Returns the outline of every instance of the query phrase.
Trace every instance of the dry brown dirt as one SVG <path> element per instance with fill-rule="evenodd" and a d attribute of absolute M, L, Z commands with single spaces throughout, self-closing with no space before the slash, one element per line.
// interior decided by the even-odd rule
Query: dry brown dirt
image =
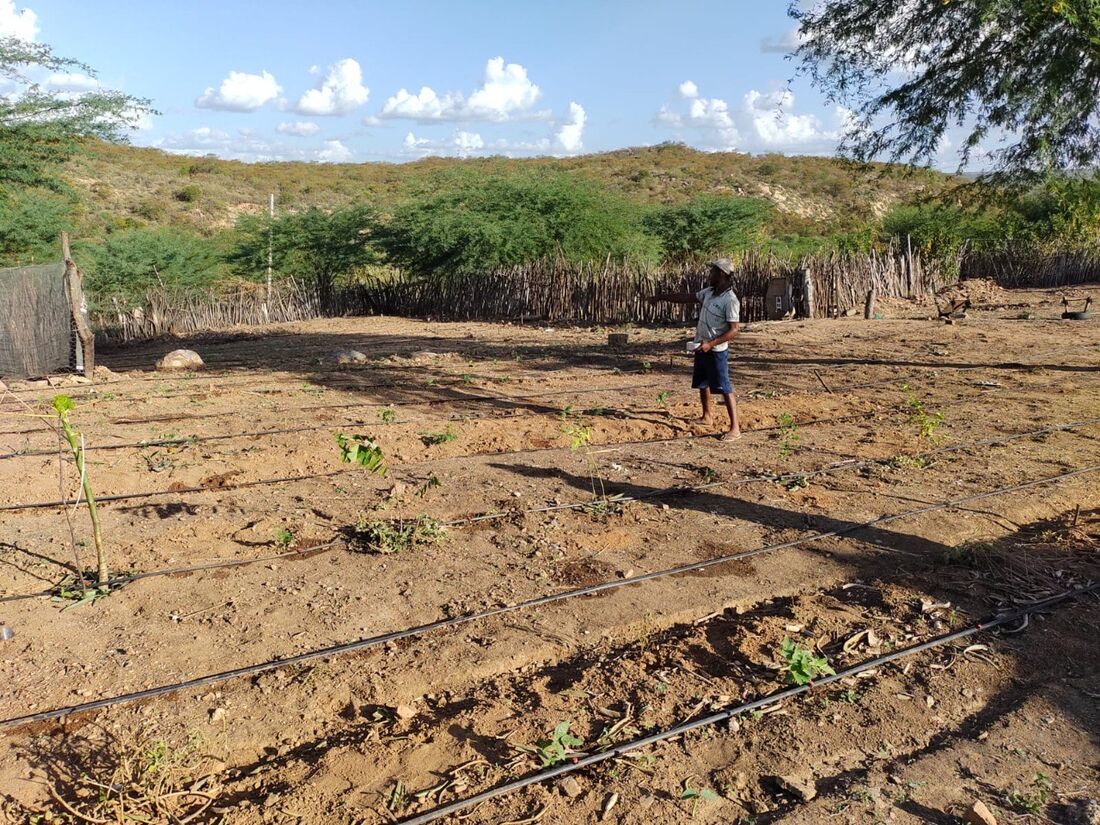
<path fill-rule="evenodd" d="M 681 329 L 633 329 L 626 349 L 608 349 L 607 330 L 373 318 L 337 319 L 160 341 L 101 353 L 113 376 L 97 385 L 13 383 L 0 402 L 0 620 L 15 636 L 0 643 L 0 719 L 6 720 L 246 666 L 558 593 L 790 541 L 791 547 L 458 624 L 352 652 L 53 720 L 0 727 L 0 816 L 15 822 L 90 822 L 381 823 L 403 819 L 540 770 L 535 744 L 564 721 L 588 754 L 784 688 L 781 647 L 786 637 L 839 669 L 971 624 L 994 611 L 1100 580 L 1100 343 L 1100 321 L 1061 322 L 1060 292 L 974 289 L 970 316 L 951 325 L 929 320 L 929 305 L 893 301 L 882 319 L 751 324 L 734 345 L 732 362 L 745 437 L 726 445 L 689 423 L 697 413 Z M 955 822 L 979 799 L 1003 822 L 1087 822 L 1086 801 L 1099 798 L 1098 601 L 1085 596 L 1031 616 L 1026 627 L 981 633 L 716 725 L 481 804 L 461 821 L 482 823 Z M 75 567 L 70 520 L 83 566 L 92 565 L 86 512 L 51 504 L 76 489 L 70 465 L 61 483 L 48 399 L 61 390 L 73 396 L 114 571 L 144 573 L 226 561 L 263 561 L 138 578 L 104 598 L 77 606 L 45 596 Z M 498 515 L 448 526 L 440 540 L 384 556 L 345 539 L 366 522 L 450 521 Z M 335 433 L 370 435 L 386 454 L 386 478 L 340 462 Z M 155 374 L 152 363 L 180 345 L 199 350 L 209 368 L 196 374 Z M 1082 469 L 1082 474 L 858 528 L 862 523 Z M 325 357 L 339 348 L 364 352 L 366 363 L 334 367 Z M 570 448 L 580 427 L 590 430 L 590 448 Z M 126 791 L 131 820 L 109 800 Z M 930 437 L 919 429 L 943 415 Z"/>

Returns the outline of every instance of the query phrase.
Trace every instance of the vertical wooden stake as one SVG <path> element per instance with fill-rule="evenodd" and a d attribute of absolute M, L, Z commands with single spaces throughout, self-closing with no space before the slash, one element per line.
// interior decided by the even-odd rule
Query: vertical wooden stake
<path fill-rule="evenodd" d="M 73 323 L 80 341 L 84 358 L 83 367 L 85 378 L 94 378 L 95 359 L 94 346 L 94 335 L 81 309 L 83 305 L 82 276 L 71 256 L 68 234 L 62 231 L 61 236 L 62 251 L 65 268 L 65 285 L 70 304 Z"/>

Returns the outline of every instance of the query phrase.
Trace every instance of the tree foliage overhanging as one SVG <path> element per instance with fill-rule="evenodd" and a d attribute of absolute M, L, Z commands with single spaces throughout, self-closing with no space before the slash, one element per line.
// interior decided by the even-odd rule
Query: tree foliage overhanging
<path fill-rule="evenodd" d="M 854 107 L 854 126 L 841 149 L 859 161 L 886 158 L 920 164 L 934 161 L 951 129 L 960 128 L 967 134 L 960 148 L 962 165 L 980 158 L 988 180 L 1011 183 L 1032 182 L 1056 170 L 1078 170 L 1092 167 L 1100 153 L 1100 6 L 1097 0 L 929 0 L 925 2 L 883 2 L 879 0 L 827 0 L 807 5 L 791 2 L 789 13 L 799 24 L 803 43 L 795 54 L 814 82 L 832 101 Z"/>
<path fill-rule="evenodd" d="M 149 101 L 106 89 L 95 89 L 77 93 L 48 90 L 35 79 L 45 72 L 80 72 L 94 79 L 94 70 L 79 61 L 54 55 L 49 46 L 12 37 L 0 37 L 0 77 L 17 87 L 14 92 L 0 97 L 0 185 L 41 186 L 56 188 L 62 185 L 56 167 L 76 152 L 81 140 L 92 137 L 115 142 L 125 141 L 128 129 L 136 125 L 143 116 L 152 112 Z"/>

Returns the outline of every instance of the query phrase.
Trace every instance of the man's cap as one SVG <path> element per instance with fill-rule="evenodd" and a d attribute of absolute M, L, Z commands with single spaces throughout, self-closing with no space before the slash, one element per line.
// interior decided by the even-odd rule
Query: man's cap
<path fill-rule="evenodd" d="M 732 261 L 728 258 L 721 258 L 716 260 L 711 261 L 707 263 L 708 268 L 712 267 L 720 270 L 727 275 L 732 275 L 733 267 Z"/>

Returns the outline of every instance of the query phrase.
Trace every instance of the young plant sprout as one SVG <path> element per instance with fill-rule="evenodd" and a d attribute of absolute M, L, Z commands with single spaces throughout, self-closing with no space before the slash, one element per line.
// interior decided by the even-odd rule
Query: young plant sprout
<path fill-rule="evenodd" d="M 83 438 L 73 427 L 69 419 L 69 414 L 75 407 L 74 401 L 68 395 L 58 395 L 53 398 L 52 405 L 57 414 L 62 434 L 71 449 L 80 478 L 83 495 L 93 528 L 93 539 L 97 560 L 97 585 L 101 592 L 105 592 L 109 585 L 109 570 L 96 503 L 90 480 L 88 476 Z"/>
<path fill-rule="evenodd" d="M 387 471 L 384 462 L 384 455 L 380 446 L 367 435 L 354 435 L 348 436 L 343 433 L 336 433 L 336 439 L 340 452 L 342 461 L 346 463 L 355 463 L 380 476 L 385 476 Z"/>

